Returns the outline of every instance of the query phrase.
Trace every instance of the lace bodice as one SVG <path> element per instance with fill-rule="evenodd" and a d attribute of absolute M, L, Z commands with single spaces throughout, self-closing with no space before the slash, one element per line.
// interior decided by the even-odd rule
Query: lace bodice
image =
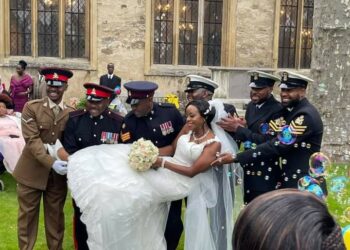
<path fill-rule="evenodd" d="M 200 155 L 202 152 L 205 146 L 214 142 L 219 142 L 219 140 L 217 137 L 210 139 L 198 144 L 194 142 L 190 142 L 190 137 L 192 133 L 193 132 L 188 132 L 190 133 L 182 135 L 179 139 L 178 138 L 175 154 L 173 158 L 176 162 L 182 165 L 189 166 L 191 166 L 195 160 L 197 160 Z"/>

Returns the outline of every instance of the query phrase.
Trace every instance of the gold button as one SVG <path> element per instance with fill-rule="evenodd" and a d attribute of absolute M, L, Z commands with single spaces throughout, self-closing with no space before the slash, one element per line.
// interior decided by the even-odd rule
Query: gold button
<path fill-rule="evenodd" d="M 52 135 L 55 135 L 54 131 L 53 133 L 52 131 Z"/>

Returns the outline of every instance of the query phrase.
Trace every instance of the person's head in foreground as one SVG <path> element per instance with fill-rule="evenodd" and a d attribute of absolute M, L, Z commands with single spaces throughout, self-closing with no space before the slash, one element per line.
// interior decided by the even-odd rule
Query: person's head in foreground
<path fill-rule="evenodd" d="M 337 224 L 329 212 L 325 203 L 320 199 L 311 193 L 294 189 L 281 189 L 264 194 L 256 198 L 241 211 L 236 223 L 233 234 L 233 249 L 238 250 L 272 250 L 345 250 L 341 229 Z"/>

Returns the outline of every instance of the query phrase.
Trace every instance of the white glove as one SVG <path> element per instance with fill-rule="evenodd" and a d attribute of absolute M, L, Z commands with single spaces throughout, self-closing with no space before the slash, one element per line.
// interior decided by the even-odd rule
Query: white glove
<path fill-rule="evenodd" d="M 48 144 L 44 144 L 45 149 L 48 151 L 49 155 L 53 157 L 54 159 L 61 160 L 59 157 L 57 153 L 59 149 L 63 147 L 59 139 L 57 139 L 55 144 L 53 145 Z"/>
<path fill-rule="evenodd" d="M 67 161 L 56 160 L 53 164 L 52 167 L 56 173 L 62 175 L 66 175 L 67 173 Z"/>

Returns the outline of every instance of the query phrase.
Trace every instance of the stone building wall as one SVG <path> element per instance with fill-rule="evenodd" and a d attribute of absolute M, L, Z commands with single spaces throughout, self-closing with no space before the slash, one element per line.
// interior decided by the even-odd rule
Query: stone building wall
<path fill-rule="evenodd" d="M 237 13 L 236 17 L 237 21 L 236 42 L 236 63 L 235 67 L 252 67 L 273 68 L 273 45 L 274 33 L 275 11 L 275 0 L 237 0 Z"/>
<path fill-rule="evenodd" d="M 350 95 L 350 49 L 349 45 L 350 33 L 349 25 L 350 5 L 349 1 L 336 0 L 330 6 L 326 0 L 315 1 L 314 18 L 314 40 L 312 60 L 312 75 L 316 82 L 311 85 L 310 95 L 320 112 L 324 123 L 323 151 L 336 162 L 342 161 L 349 162 L 350 158 L 350 107 L 349 103 Z"/>
<path fill-rule="evenodd" d="M 65 98 L 83 96 L 84 90 L 82 86 L 84 82 L 98 82 L 99 76 L 106 73 L 106 67 L 109 62 L 115 63 L 115 73 L 121 77 L 123 82 L 131 80 L 149 80 L 157 82 L 160 86 L 158 94 L 177 93 L 184 89 L 184 76 L 189 72 L 203 74 L 210 77 L 210 71 L 197 68 L 192 71 L 185 68 L 174 73 L 150 72 L 146 71 L 145 55 L 147 51 L 145 40 L 147 36 L 146 23 L 146 11 L 149 6 L 148 1 L 142 0 L 131 0 L 127 1 L 115 0 L 91 0 L 93 10 L 94 21 L 92 25 L 96 25 L 96 29 L 91 34 L 96 41 L 92 46 L 94 58 L 81 63 L 74 63 L 74 59 L 68 59 L 58 60 L 50 58 L 42 58 L 38 59 L 30 57 L 23 58 L 29 63 L 28 72 L 37 77 L 37 69 L 42 66 L 51 66 L 56 65 L 70 68 L 75 72 Z M 236 14 L 232 18 L 236 18 L 235 37 L 235 65 L 225 65 L 231 67 L 259 67 L 272 68 L 273 39 L 275 0 L 234 0 Z M 0 45 L 0 73 L 2 80 L 8 86 L 11 75 L 15 72 L 15 67 L 20 57 L 7 57 L 2 55 Z M 0 3 L 0 14 L 3 7 Z M 0 28 L 4 24 L 0 22 Z"/>

